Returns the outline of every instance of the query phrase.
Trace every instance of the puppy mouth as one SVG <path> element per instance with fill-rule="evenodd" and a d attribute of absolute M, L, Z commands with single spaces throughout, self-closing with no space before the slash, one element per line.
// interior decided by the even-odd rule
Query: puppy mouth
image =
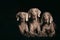
<path fill-rule="evenodd" d="M 49 19 L 45 17 L 44 17 L 45 20 Z"/>
<path fill-rule="evenodd" d="M 38 16 L 34 15 L 31 17 L 35 18 Z"/>
<path fill-rule="evenodd" d="M 36 20 L 36 18 L 33 18 L 33 20 Z"/>

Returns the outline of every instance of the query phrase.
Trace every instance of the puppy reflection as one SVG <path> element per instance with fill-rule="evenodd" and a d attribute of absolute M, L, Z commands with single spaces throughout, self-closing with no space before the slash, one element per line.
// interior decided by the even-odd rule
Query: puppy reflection
<path fill-rule="evenodd" d="M 42 30 L 42 34 L 40 35 L 45 36 L 53 37 L 53 36 L 55 33 L 55 24 L 54 24 L 52 15 L 48 12 L 45 12 L 42 16 L 42 17 L 41 21 L 43 25 L 42 28 L 43 26 Z"/>
<path fill-rule="evenodd" d="M 30 35 L 34 36 L 33 37 L 38 35 L 40 32 L 40 25 L 38 17 L 40 17 L 41 11 L 37 8 L 32 8 L 28 11 L 29 15 L 29 18 L 32 18 L 32 23 L 30 23 Z"/>
<path fill-rule="evenodd" d="M 18 22 L 19 20 L 19 16 L 21 18 L 20 21 L 21 19 L 21 24 L 19 26 L 20 32 L 23 34 L 29 33 L 28 32 L 28 26 L 26 22 L 24 21 L 28 21 L 28 13 L 24 12 L 18 12 L 16 16 Z M 26 32 L 27 33 L 25 33 L 25 32 Z"/>

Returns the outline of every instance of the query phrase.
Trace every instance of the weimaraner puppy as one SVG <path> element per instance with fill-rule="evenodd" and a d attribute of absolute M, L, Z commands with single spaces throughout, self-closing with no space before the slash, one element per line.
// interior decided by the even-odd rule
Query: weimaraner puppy
<path fill-rule="evenodd" d="M 51 14 L 49 13 L 51 12 L 44 12 L 44 14 L 42 16 L 41 23 L 45 25 L 42 26 L 42 34 L 40 34 L 44 37 L 45 35 L 45 37 L 50 36 L 48 37 L 53 37 L 54 34 L 55 36 L 55 23 L 53 22 L 53 18 Z"/>
<path fill-rule="evenodd" d="M 38 36 L 38 33 L 39 35 L 41 31 L 40 28 L 40 24 L 38 16 L 39 17 L 40 17 L 41 11 L 37 8 L 32 8 L 28 11 L 29 15 L 29 18 L 32 18 L 32 23 L 28 23 L 30 24 L 30 33 L 34 38 L 34 36 Z"/>
<path fill-rule="evenodd" d="M 28 13 L 26 12 L 18 12 L 16 16 L 18 22 L 19 20 L 19 16 L 21 18 L 20 21 L 21 19 L 21 24 L 19 24 L 19 28 L 21 33 L 25 35 L 26 34 L 30 31 L 28 31 L 28 26 L 26 22 L 24 21 L 28 21 Z M 26 33 L 25 34 L 25 32 L 26 32 Z"/>

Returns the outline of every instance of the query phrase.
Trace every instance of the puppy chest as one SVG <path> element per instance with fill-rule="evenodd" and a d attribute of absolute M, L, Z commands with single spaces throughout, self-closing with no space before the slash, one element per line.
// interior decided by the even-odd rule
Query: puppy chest
<path fill-rule="evenodd" d="M 35 28 L 39 27 L 38 26 L 38 23 L 34 23 L 33 26 Z"/>
<path fill-rule="evenodd" d="M 26 29 L 26 24 L 23 24 L 19 27 L 23 30 Z"/>

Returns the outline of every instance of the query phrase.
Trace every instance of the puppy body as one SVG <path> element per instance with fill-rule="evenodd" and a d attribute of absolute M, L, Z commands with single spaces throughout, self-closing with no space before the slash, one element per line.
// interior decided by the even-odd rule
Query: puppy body
<path fill-rule="evenodd" d="M 54 25 L 52 22 L 51 24 L 47 25 L 49 24 L 46 24 L 43 26 L 42 33 L 43 36 L 47 36 L 51 37 L 55 34 L 55 30 Z"/>
<path fill-rule="evenodd" d="M 19 25 L 20 32 L 23 34 L 29 33 L 28 32 L 28 27 L 27 23 L 23 22 Z"/>
<path fill-rule="evenodd" d="M 40 23 L 38 21 L 34 21 L 36 22 L 30 23 L 30 33 L 33 35 L 38 36 L 38 35 L 40 32 Z M 37 34 L 36 32 L 37 30 Z"/>

